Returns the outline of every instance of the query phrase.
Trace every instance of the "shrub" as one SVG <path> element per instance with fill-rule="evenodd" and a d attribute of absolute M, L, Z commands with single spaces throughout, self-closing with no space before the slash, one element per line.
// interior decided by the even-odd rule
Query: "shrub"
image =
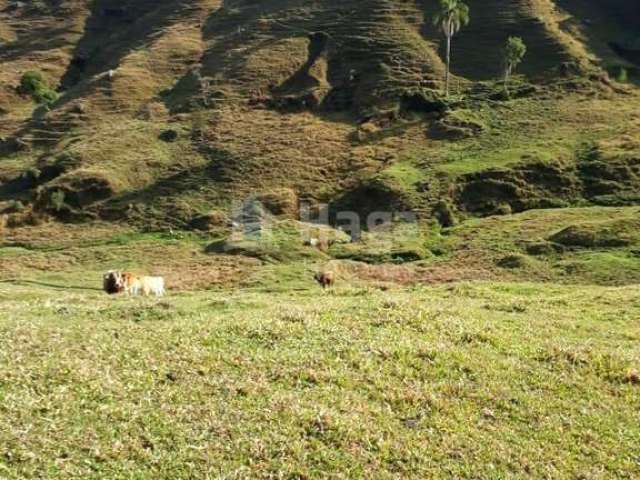
<path fill-rule="evenodd" d="M 50 193 L 50 203 L 53 208 L 57 211 L 62 210 L 65 206 L 65 192 L 61 190 L 56 190 Z"/>
<path fill-rule="evenodd" d="M 626 83 L 629 81 L 628 72 L 626 68 L 622 67 L 621 66 L 619 72 L 617 76 L 617 81 L 621 83 Z"/>
<path fill-rule="evenodd" d="M 20 83 L 20 87 L 23 92 L 31 94 L 32 93 L 47 86 L 46 81 L 43 76 L 41 72 L 30 71 L 23 74 Z"/>
<path fill-rule="evenodd" d="M 27 71 L 21 78 L 19 89 L 20 93 L 30 95 L 33 100 L 39 104 L 49 105 L 55 102 L 59 98 L 59 94 L 52 89 L 50 87 L 47 81 L 41 72 L 35 71 Z"/>
<path fill-rule="evenodd" d="M 455 226 L 457 223 L 457 219 L 455 213 L 454 207 L 449 202 L 445 200 L 440 200 L 434 208 L 434 215 L 440 225 L 444 228 L 449 228 Z"/>

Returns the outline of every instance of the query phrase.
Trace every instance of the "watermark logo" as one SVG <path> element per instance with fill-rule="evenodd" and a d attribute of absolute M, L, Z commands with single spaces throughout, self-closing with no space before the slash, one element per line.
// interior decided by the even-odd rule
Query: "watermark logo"
<path fill-rule="evenodd" d="M 233 203 L 231 215 L 233 229 L 228 241 L 229 244 L 254 243 L 273 249 L 290 247 L 290 243 L 283 240 L 294 231 L 293 235 L 299 235 L 301 244 L 317 247 L 330 246 L 333 242 L 354 243 L 366 241 L 374 242 L 377 251 L 392 250 L 400 243 L 420 236 L 419 217 L 415 211 L 373 211 L 365 213 L 348 210 L 336 210 L 329 204 L 314 204 L 300 201 L 296 223 L 288 223 L 287 234 L 283 233 L 283 224 L 258 200 L 253 197 Z"/>

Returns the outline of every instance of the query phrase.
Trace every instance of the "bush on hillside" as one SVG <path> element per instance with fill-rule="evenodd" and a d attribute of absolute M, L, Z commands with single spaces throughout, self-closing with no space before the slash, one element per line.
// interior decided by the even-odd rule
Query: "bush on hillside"
<path fill-rule="evenodd" d="M 626 68 L 622 67 L 620 67 L 616 80 L 621 83 L 627 83 L 629 80 L 628 72 Z"/>
<path fill-rule="evenodd" d="M 19 92 L 26 95 L 30 95 L 33 100 L 39 104 L 48 105 L 52 104 L 59 98 L 59 94 L 49 87 L 49 85 L 43 74 L 37 71 L 29 71 L 22 75 L 19 88 Z"/>
<path fill-rule="evenodd" d="M 56 190 L 51 193 L 49 199 L 51 206 L 58 212 L 64 208 L 65 204 L 65 192 L 61 190 Z"/>
<path fill-rule="evenodd" d="M 454 226 L 458 223 L 455 212 L 454 208 L 449 201 L 444 200 L 440 200 L 435 206 L 433 212 L 435 217 L 440 225 L 444 228 L 449 228 Z"/>

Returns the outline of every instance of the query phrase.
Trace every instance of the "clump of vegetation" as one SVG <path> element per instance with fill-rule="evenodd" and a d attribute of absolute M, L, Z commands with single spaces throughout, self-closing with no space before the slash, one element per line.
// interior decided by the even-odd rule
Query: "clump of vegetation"
<path fill-rule="evenodd" d="M 20 93 L 31 96 L 31 97 L 36 103 L 44 105 L 49 105 L 55 102 L 59 98 L 59 94 L 49 86 L 49 83 L 42 73 L 37 71 L 28 71 L 21 77 L 19 89 Z"/>
<path fill-rule="evenodd" d="M 629 77 L 627 69 L 624 67 L 620 67 L 616 80 L 621 83 L 626 83 L 629 81 Z"/>
<path fill-rule="evenodd" d="M 456 217 L 455 210 L 450 201 L 446 200 L 440 200 L 434 208 L 434 215 L 440 225 L 444 228 L 449 228 L 455 226 L 458 222 Z"/>
<path fill-rule="evenodd" d="M 59 212 L 65 207 L 65 195 L 64 191 L 60 190 L 56 190 L 51 193 L 49 199 L 51 205 L 53 209 Z"/>

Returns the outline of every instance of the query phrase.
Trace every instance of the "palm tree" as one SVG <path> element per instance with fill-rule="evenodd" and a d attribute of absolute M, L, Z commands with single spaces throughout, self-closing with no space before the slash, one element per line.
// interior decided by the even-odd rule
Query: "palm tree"
<path fill-rule="evenodd" d="M 461 28 L 469 23 L 469 8 L 462 0 L 440 0 L 440 10 L 434 19 L 434 24 L 441 27 L 447 40 L 446 55 L 445 95 L 449 96 L 449 86 L 451 51 L 451 42 L 452 38 Z"/>

